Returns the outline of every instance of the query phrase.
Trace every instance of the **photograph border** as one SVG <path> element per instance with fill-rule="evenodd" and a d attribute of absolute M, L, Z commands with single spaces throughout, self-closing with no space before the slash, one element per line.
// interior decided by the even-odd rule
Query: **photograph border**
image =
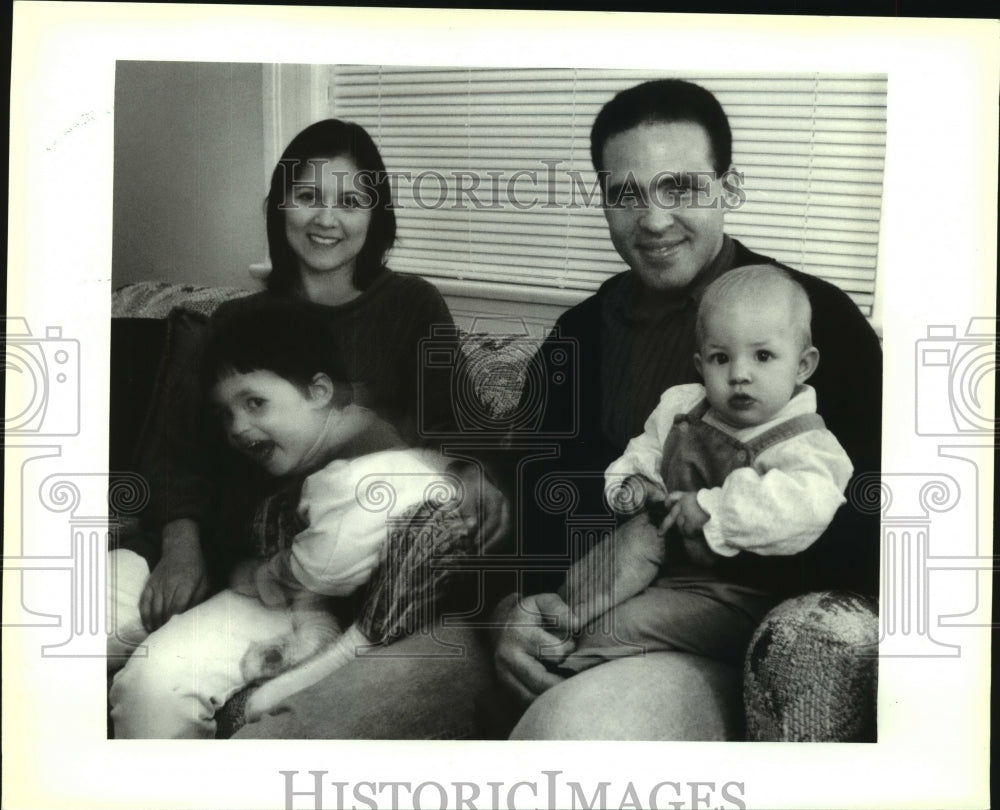
<path fill-rule="evenodd" d="M 993 426 L 934 433 L 939 425 L 953 425 L 956 399 L 972 394 L 980 414 L 993 414 L 980 382 L 930 382 L 927 359 L 944 349 L 995 342 L 997 119 L 997 21 L 803 19 L 541 12 L 535 13 L 21 3 L 14 12 L 7 345 L 20 343 L 54 369 L 61 362 L 72 371 L 58 383 L 80 392 L 73 409 L 58 409 L 73 396 L 54 396 L 42 428 L 23 438 L 5 435 L 4 662 L 4 796 L 9 807 L 313 807 L 314 792 L 293 796 L 286 774 L 324 773 L 326 806 L 337 806 L 336 784 L 476 784 L 481 799 L 531 808 L 547 801 L 546 780 L 581 784 L 581 794 L 559 794 L 584 806 L 604 782 L 614 806 L 629 806 L 661 782 L 684 784 L 686 806 L 702 806 L 698 785 L 730 786 L 728 807 L 973 807 L 987 804 L 989 646 L 992 556 Z M 596 65 L 674 68 L 702 59 L 729 69 L 835 70 L 837 65 L 889 75 L 889 125 L 880 252 L 886 276 L 883 529 L 923 538 L 924 559 L 935 558 L 925 576 L 919 633 L 957 655 L 905 645 L 881 652 L 878 744 L 782 746 L 725 743 L 515 743 L 288 741 L 241 744 L 106 741 L 103 707 L 79 700 L 104 690 L 103 637 L 91 632 L 76 655 L 62 644 L 85 582 L 98 595 L 104 588 L 95 559 L 113 526 L 107 515 L 107 367 L 110 313 L 114 66 L 117 59 L 245 62 L 572 65 L 582 54 Z M 123 514 L 143 500 L 140 486 L 122 493 Z M 929 205 L 928 171 L 946 186 Z M 66 212 L 53 235 L 52 210 Z M 440 801 L 430 788 L 423 801 Z"/>

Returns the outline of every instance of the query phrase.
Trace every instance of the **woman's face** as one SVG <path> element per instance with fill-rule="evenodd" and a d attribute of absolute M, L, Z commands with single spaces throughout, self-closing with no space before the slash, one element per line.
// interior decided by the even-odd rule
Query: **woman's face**
<path fill-rule="evenodd" d="M 343 271 L 353 273 L 357 257 L 365 243 L 375 200 L 371 186 L 363 184 L 356 165 L 349 157 L 315 158 L 304 164 L 285 201 L 289 207 L 284 210 L 286 238 L 297 258 L 300 277 Z"/>

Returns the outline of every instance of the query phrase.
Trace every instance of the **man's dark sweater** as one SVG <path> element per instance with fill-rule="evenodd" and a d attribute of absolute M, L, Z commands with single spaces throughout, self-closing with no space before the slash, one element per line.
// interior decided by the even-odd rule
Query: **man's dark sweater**
<path fill-rule="evenodd" d="M 681 294 L 657 294 L 639 286 L 633 273 L 627 271 L 606 281 L 596 294 L 563 314 L 535 359 L 541 379 L 552 365 L 550 354 L 573 341 L 579 371 L 573 385 L 548 386 L 538 443 L 558 446 L 558 458 L 524 466 L 520 486 L 519 547 L 527 554 L 567 554 L 567 520 L 537 507 L 537 485 L 546 473 L 559 472 L 575 479 L 582 492 L 580 512 L 598 513 L 603 481 L 596 475 L 623 452 L 628 440 L 639 433 L 663 391 L 674 385 L 699 381 L 693 362 L 695 316 L 704 287 L 728 269 L 754 264 L 778 264 L 727 237 L 720 255 Z M 855 304 L 842 290 L 823 280 L 786 267 L 807 292 L 812 308 L 813 344 L 820 350 L 820 366 L 809 382 L 817 391 L 818 411 L 848 453 L 855 468 L 855 477 L 880 470 L 882 358 L 877 336 Z M 850 502 L 840 509 L 832 525 L 809 550 L 793 557 L 767 558 L 743 554 L 750 581 L 787 595 L 836 586 L 868 593 L 877 592 L 879 516 L 854 508 Z M 554 591 L 561 582 L 561 570 L 525 575 L 526 592 Z M 572 438 L 548 439 L 565 434 L 574 418 L 576 430 Z"/>

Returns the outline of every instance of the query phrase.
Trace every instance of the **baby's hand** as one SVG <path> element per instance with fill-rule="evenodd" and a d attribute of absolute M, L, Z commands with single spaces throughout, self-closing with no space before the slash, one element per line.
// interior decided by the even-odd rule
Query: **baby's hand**
<path fill-rule="evenodd" d="M 658 533 L 663 536 L 671 526 L 676 525 L 680 532 L 687 537 L 693 537 L 698 535 L 711 517 L 698 505 L 696 492 L 678 492 L 668 493 L 666 503 L 671 507 L 670 511 L 658 528 Z"/>
<path fill-rule="evenodd" d="M 661 526 L 659 531 L 664 532 L 675 523 L 682 536 L 684 549 L 689 559 L 696 564 L 708 567 L 715 565 L 717 558 L 708 546 L 702 530 L 711 517 L 698 505 L 696 492 L 675 492 L 668 495 L 667 502 L 673 504 L 670 514 Z"/>

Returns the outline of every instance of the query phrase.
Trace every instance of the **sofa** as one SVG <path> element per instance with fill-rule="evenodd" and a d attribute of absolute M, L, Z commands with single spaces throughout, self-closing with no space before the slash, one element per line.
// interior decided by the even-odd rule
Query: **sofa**
<path fill-rule="evenodd" d="M 752 639 L 743 665 L 744 738 L 756 741 L 875 741 L 877 732 L 876 713 L 878 617 L 875 601 L 846 591 L 805 594 L 781 603 L 764 619 Z M 168 335 L 168 315 L 175 306 L 208 316 L 222 301 L 248 294 L 248 290 L 143 282 L 124 286 L 113 293 L 111 339 L 110 471 L 135 470 L 144 426 L 155 406 L 154 398 Z M 485 411 L 500 415 L 517 404 L 522 380 L 516 373 L 516 364 L 500 362 L 503 353 L 524 351 L 523 337 L 461 333 L 460 343 L 473 375 L 470 388 Z M 241 693 L 219 712 L 219 736 L 229 736 L 240 726 L 246 694 Z M 484 728 L 483 738 L 495 736 Z"/>

